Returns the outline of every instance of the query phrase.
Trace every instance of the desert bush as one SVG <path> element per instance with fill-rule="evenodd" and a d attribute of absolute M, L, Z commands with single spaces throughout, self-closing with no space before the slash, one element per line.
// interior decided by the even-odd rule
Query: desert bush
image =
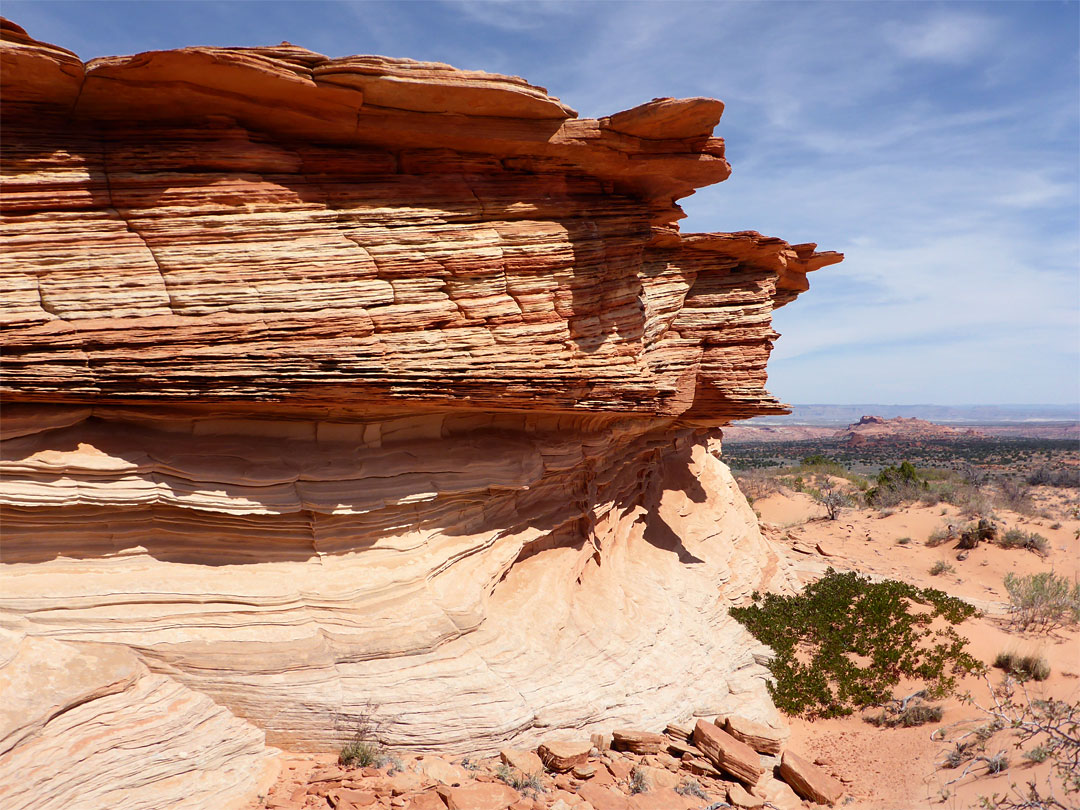
<path fill-rule="evenodd" d="M 1018 653 L 1002 651 L 995 658 L 993 666 L 1004 670 L 1018 680 L 1023 681 L 1029 680 L 1042 681 L 1047 679 L 1051 672 L 1049 664 L 1044 657 L 1036 654 L 1022 655 Z"/>
<path fill-rule="evenodd" d="M 391 761 L 380 741 L 379 724 L 375 718 L 378 707 L 372 704 L 366 704 L 358 714 L 350 718 L 348 725 L 352 730 L 352 735 L 339 751 L 338 765 L 362 767 L 381 767 Z"/>
<path fill-rule="evenodd" d="M 631 773 L 629 785 L 630 794 L 636 794 L 648 792 L 651 788 L 646 772 L 642 769 L 638 767 L 634 767 Z"/>
<path fill-rule="evenodd" d="M 1080 622 L 1080 583 L 1074 580 L 1072 584 L 1063 576 L 1057 576 L 1052 571 L 1020 576 L 1009 571 L 1003 581 L 1010 600 L 1009 608 L 1013 623 L 1023 630 L 1032 629 L 1043 632 L 1049 632 L 1055 628 Z"/>
<path fill-rule="evenodd" d="M 755 500 L 779 492 L 780 486 L 775 477 L 761 470 L 753 469 L 736 473 L 735 478 L 740 489 L 751 504 Z"/>
<path fill-rule="evenodd" d="M 951 523 L 934 530 L 927 539 L 926 545 L 932 548 L 937 547 L 953 540 L 958 539 L 959 533 Z"/>
<path fill-rule="evenodd" d="M 953 566 L 949 564 L 939 560 L 930 568 L 929 573 L 932 576 L 936 576 L 947 573 L 953 573 L 955 570 Z"/>
<path fill-rule="evenodd" d="M 966 516 L 975 518 L 989 516 L 993 511 L 993 502 L 987 491 L 983 487 L 967 484 L 946 484 L 938 490 L 942 500 L 958 507 Z"/>
<path fill-rule="evenodd" d="M 1073 467 L 1069 468 L 1064 467 L 1054 468 L 1044 465 L 1031 473 L 1025 481 L 1031 486 L 1049 486 L 1065 488 L 1080 488 L 1080 468 Z"/>
<path fill-rule="evenodd" d="M 1029 513 L 1032 508 L 1031 492 L 1027 484 L 1013 479 L 1005 479 L 998 484 L 998 493 L 999 503 L 1005 508 L 1022 513 Z"/>
<path fill-rule="evenodd" d="M 776 652 L 768 666 L 772 677 L 768 687 L 777 706 L 787 713 L 813 719 L 849 715 L 856 708 L 883 704 L 892 697 L 892 690 L 902 677 L 922 679 L 929 695 L 938 696 L 951 692 L 959 675 L 980 670 L 982 665 L 964 650 L 965 641 L 952 627 L 976 613 L 975 608 L 940 591 L 891 580 L 875 583 L 853 572 L 841 573 L 829 569 L 825 576 L 796 595 L 754 594 L 752 605 L 730 611 L 757 638 Z M 913 603 L 931 608 L 917 613 L 908 611 Z M 930 629 L 938 618 L 948 625 L 942 629 Z M 855 657 L 869 662 L 862 666 Z"/>
<path fill-rule="evenodd" d="M 1011 783 L 1009 794 L 982 797 L 982 807 L 998 810 L 1068 810 L 1076 807 L 1080 792 L 1080 703 L 1054 699 L 1032 699 L 1022 683 L 1018 684 L 1008 675 L 999 687 L 990 689 L 992 703 L 982 707 L 968 695 L 964 700 L 991 718 L 994 731 L 1008 728 L 1015 736 L 1014 746 L 1029 762 L 1051 762 L 1051 773 L 1041 786 L 1032 777 L 1023 788 Z M 1008 760 L 1001 751 L 1002 766 L 994 773 L 1008 768 Z"/>
<path fill-rule="evenodd" d="M 513 789 L 535 798 L 541 793 L 546 792 L 539 773 L 525 774 L 504 764 L 499 764 L 495 770 L 495 776 Z"/>
<path fill-rule="evenodd" d="M 850 498 L 843 493 L 833 488 L 830 484 L 826 483 L 821 486 L 819 501 L 825 506 L 829 520 L 837 520 L 842 509 L 850 505 Z"/>
<path fill-rule="evenodd" d="M 912 538 L 904 536 L 898 539 L 896 542 L 899 545 L 907 545 L 912 542 Z"/>
<path fill-rule="evenodd" d="M 902 701 L 898 700 L 889 701 L 878 713 L 871 713 L 863 716 L 864 721 L 876 726 L 889 728 L 898 727 L 906 728 L 918 726 L 941 721 L 943 714 L 942 707 L 925 703 L 922 698 L 924 693 L 919 692 Z"/>
<path fill-rule="evenodd" d="M 709 797 L 697 780 L 689 777 L 681 781 L 679 785 L 674 790 L 681 795 L 691 797 L 707 800 Z"/>
<path fill-rule="evenodd" d="M 1051 549 L 1049 541 L 1042 535 L 1032 532 L 1026 532 L 1015 528 L 1007 531 L 996 538 L 994 542 L 1003 548 L 1017 548 L 1026 549 L 1041 556 L 1047 556 Z"/>
<path fill-rule="evenodd" d="M 890 465 L 881 470 L 876 479 L 876 486 L 866 492 L 866 500 L 869 505 L 879 508 L 894 506 L 906 501 L 918 500 L 930 487 L 910 462 L 904 461 L 898 467 Z"/>
<path fill-rule="evenodd" d="M 365 731 L 357 731 L 352 738 L 340 749 L 338 761 L 339 765 L 353 767 L 379 767 L 383 764 L 385 753 L 381 745 L 377 740 L 369 738 Z"/>

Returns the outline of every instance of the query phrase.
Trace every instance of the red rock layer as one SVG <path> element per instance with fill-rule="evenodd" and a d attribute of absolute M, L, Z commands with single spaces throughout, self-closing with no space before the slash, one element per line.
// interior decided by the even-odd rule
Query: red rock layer
<path fill-rule="evenodd" d="M 35 44 L 7 27 L 3 84 L 3 395 L 8 402 L 273 401 L 309 406 L 619 412 L 647 416 L 684 414 L 714 424 L 780 409 L 763 388 L 772 310 L 806 288 L 805 273 L 841 257 L 750 233 L 679 236 L 671 225 L 680 214 L 673 198 L 729 175 L 721 141 L 710 134 L 723 106 L 711 99 L 659 100 L 599 121 L 574 119 L 572 111 L 520 79 L 456 71 L 445 66 L 369 57 L 332 60 L 291 46 L 262 49 L 196 48 L 80 62 L 59 49 Z"/>

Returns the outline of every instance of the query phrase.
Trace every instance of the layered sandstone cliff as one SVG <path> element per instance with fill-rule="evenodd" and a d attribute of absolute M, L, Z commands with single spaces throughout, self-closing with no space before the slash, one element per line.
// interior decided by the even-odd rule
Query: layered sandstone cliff
<path fill-rule="evenodd" d="M 392 744 L 479 751 L 564 728 L 591 729 L 726 711 L 772 721 L 758 644 L 726 615 L 727 606 L 783 574 L 713 445 L 728 421 L 783 409 L 764 389 L 773 310 L 807 288 L 806 273 L 842 258 L 753 233 L 681 235 L 677 199 L 729 175 L 721 140 L 711 135 L 723 106 L 712 99 L 661 99 L 600 120 L 587 120 L 521 79 L 378 57 L 330 59 L 291 45 L 254 49 L 194 48 L 83 62 L 4 23 L 2 196 L 3 452 L 0 618 L 29 650 L 35 643 L 133 651 L 141 675 L 212 699 L 233 714 L 234 755 L 220 761 L 253 775 L 246 720 L 265 731 L 269 742 L 302 749 L 333 750 L 361 716 L 375 712 Z"/>

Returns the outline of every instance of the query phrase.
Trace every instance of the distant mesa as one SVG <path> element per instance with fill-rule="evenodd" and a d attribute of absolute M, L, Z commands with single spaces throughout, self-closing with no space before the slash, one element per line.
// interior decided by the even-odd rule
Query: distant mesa
<path fill-rule="evenodd" d="M 863 415 L 858 422 L 848 426 L 846 430 L 841 432 L 839 438 L 850 445 L 857 445 L 873 442 L 907 442 L 929 440 L 954 439 L 964 437 L 981 437 L 985 435 L 973 429 L 960 429 L 942 425 L 914 417 L 896 417 L 889 419 L 873 415 Z"/>

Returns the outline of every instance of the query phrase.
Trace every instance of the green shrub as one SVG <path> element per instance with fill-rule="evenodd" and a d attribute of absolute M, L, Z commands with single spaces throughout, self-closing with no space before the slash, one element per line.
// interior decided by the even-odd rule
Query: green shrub
<path fill-rule="evenodd" d="M 1020 681 L 1032 680 L 1039 681 L 1045 680 L 1049 677 L 1051 670 L 1049 665 L 1045 658 L 1037 654 L 1022 655 L 1018 653 L 1002 651 L 996 656 L 993 666 L 1004 670 Z"/>
<path fill-rule="evenodd" d="M 899 545 L 907 545 L 912 542 L 912 538 L 908 537 L 901 537 L 895 542 Z"/>
<path fill-rule="evenodd" d="M 768 665 L 772 676 L 769 689 L 777 706 L 787 713 L 810 718 L 844 716 L 858 708 L 882 704 L 892 697 L 892 688 L 904 677 L 923 680 L 932 695 L 945 695 L 954 688 L 957 676 L 983 668 L 964 648 L 966 642 L 952 627 L 976 613 L 975 608 L 940 591 L 891 580 L 875 583 L 853 572 L 841 573 L 829 569 L 825 576 L 795 596 L 754 593 L 752 606 L 730 610 L 732 616 L 745 625 L 756 638 L 773 648 L 775 655 Z M 931 608 L 919 613 L 908 612 L 912 602 Z M 949 626 L 934 630 L 929 626 L 939 618 Z M 860 666 L 854 655 L 869 662 Z"/>
<path fill-rule="evenodd" d="M 1014 528 L 998 536 L 994 542 L 1003 548 L 1019 548 L 1026 549 L 1041 556 L 1047 556 L 1050 551 L 1050 542 L 1043 536 L 1033 532 L 1027 532 Z"/>
<path fill-rule="evenodd" d="M 1046 633 L 1055 628 L 1080 622 L 1080 583 L 1074 581 L 1071 585 L 1064 576 L 1057 576 L 1052 571 L 1022 576 L 1018 576 L 1011 572 L 1007 573 L 1004 579 L 1004 585 L 1009 596 L 1013 622 L 1023 630 L 1032 628 Z"/>
<path fill-rule="evenodd" d="M 949 564 L 939 560 L 929 569 L 929 575 L 936 576 L 946 573 L 953 573 L 955 570 L 953 566 Z"/>
<path fill-rule="evenodd" d="M 358 732 L 352 739 L 343 746 L 339 753 L 338 765 L 361 767 L 379 767 L 384 757 L 383 749 L 378 742 L 364 737 L 362 732 Z"/>
<path fill-rule="evenodd" d="M 904 461 L 897 467 L 890 465 L 881 470 L 876 480 L 877 486 L 867 491 L 866 500 L 869 505 L 879 508 L 894 506 L 902 502 L 920 499 L 930 486 L 910 462 Z"/>
<path fill-rule="evenodd" d="M 953 526 L 951 524 L 941 527 L 933 531 L 926 541 L 926 545 L 932 548 L 937 547 L 945 543 L 958 538 L 958 534 Z"/>

